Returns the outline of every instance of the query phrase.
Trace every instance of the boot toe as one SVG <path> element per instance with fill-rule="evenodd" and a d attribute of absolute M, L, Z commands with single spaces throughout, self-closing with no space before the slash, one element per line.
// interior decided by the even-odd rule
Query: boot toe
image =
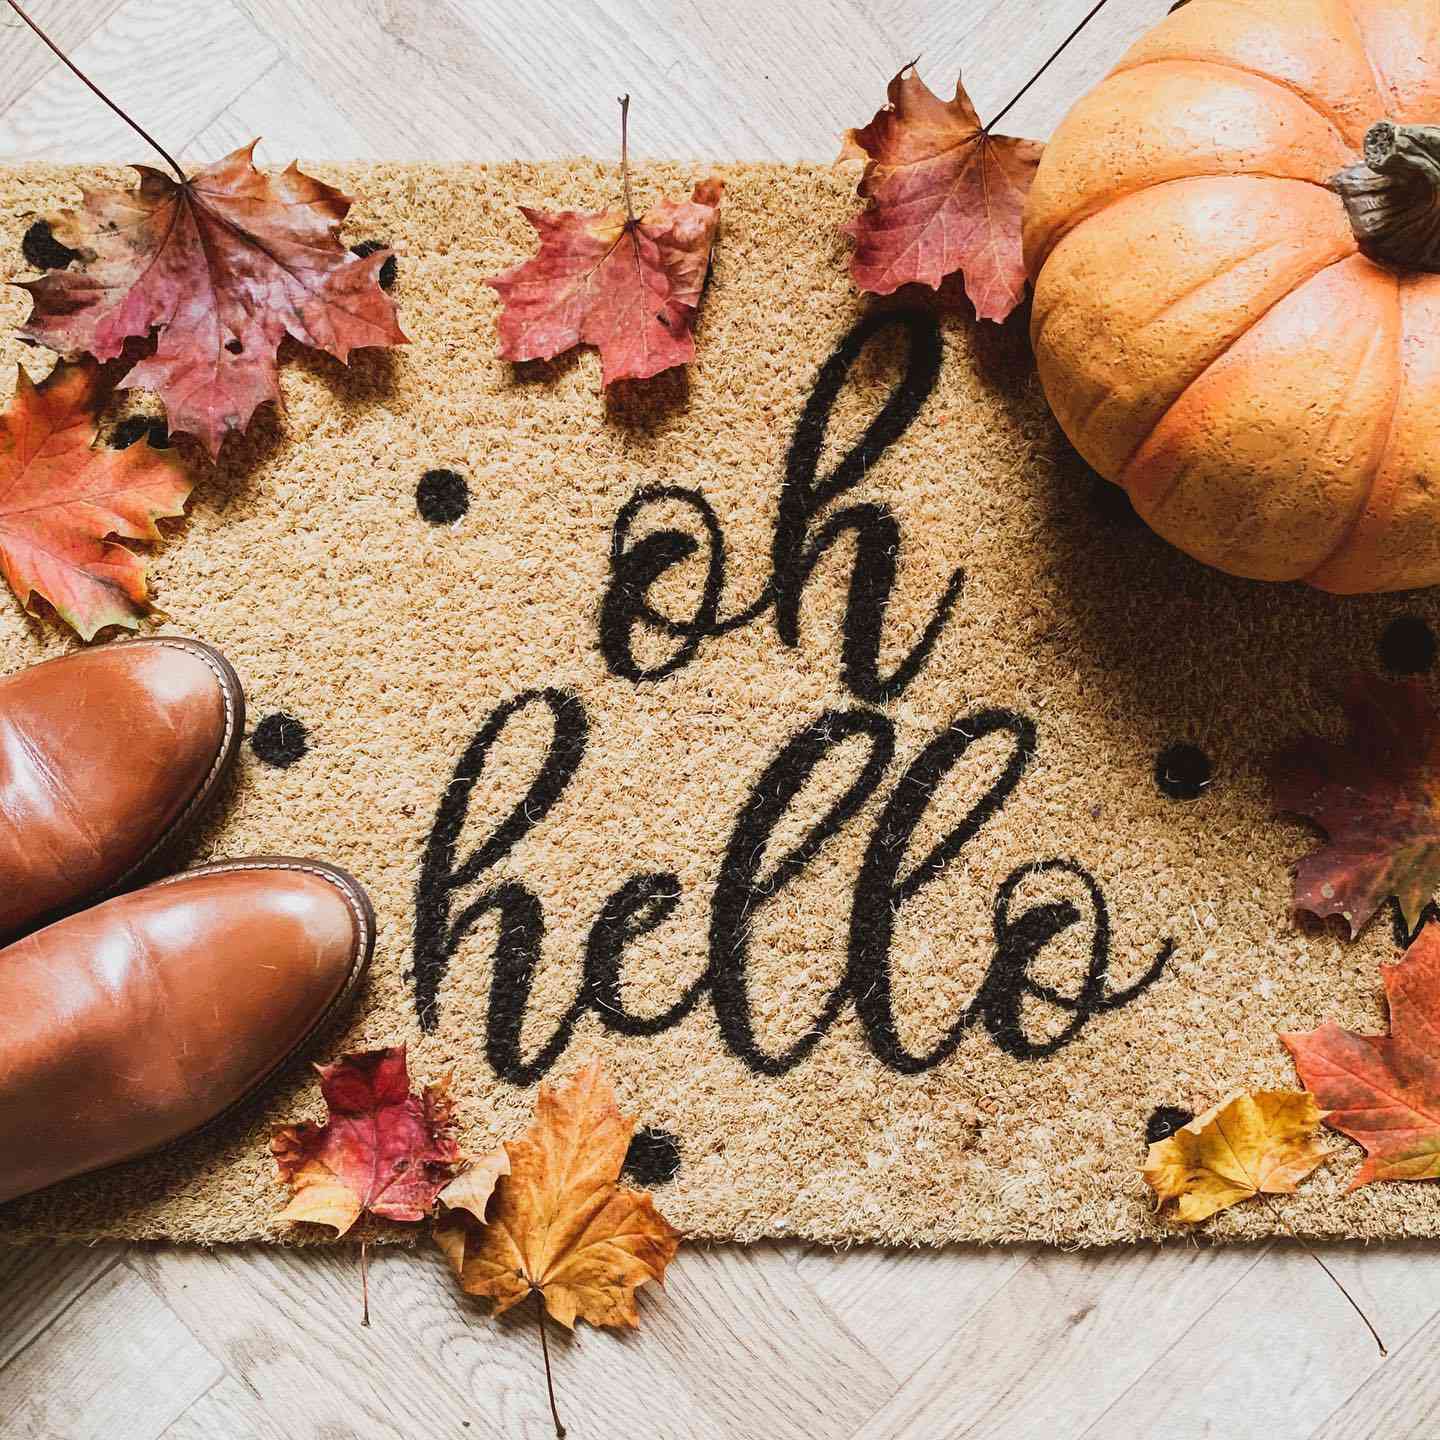
<path fill-rule="evenodd" d="M 264 857 L 213 865 L 179 875 L 62 920 L 0 952 L 0 1012 L 20 1017 L 0 1046 L 0 1154 L 22 1157 L 15 1174 L 0 1176 L 0 1200 L 153 1150 L 213 1121 L 249 1097 L 308 1042 L 356 991 L 367 969 L 375 939 L 374 914 L 361 886 L 345 873 L 320 862 Z"/>

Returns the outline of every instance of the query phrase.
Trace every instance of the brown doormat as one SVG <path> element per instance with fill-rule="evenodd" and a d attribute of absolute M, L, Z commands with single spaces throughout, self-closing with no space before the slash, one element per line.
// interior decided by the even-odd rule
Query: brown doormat
<path fill-rule="evenodd" d="M 324 856 L 363 877 L 382 917 L 376 971 L 351 1025 L 316 1054 L 407 1040 L 417 1077 L 453 1071 L 468 1150 L 521 1129 L 538 1076 L 564 1077 L 599 1053 L 648 1134 L 635 1159 L 670 1219 L 694 1236 L 1101 1243 L 1157 1236 L 1138 1171 L 1157 1108 L 1203 1109 L 1235 1088 L 1297 1083 L 1276 1033 L 1338 1021 L 1383 1031 L 1378 963 L 1395 954 L 1389 911 L 1354 944 L 1288 919 L 1289 866 L 1312 837 L 1271 817 L 1256 760 L 1299 731 L 1339 729 L 1333 683 L 1350 671 L 1422 663 L 1438 607 L 1430 594 L 1351 600 L 1212 574 L 1158 541 L 1064 449 L 1032 374 L 1022 315 L 1001 331 L 919 301 L 872 306 L 852 289 L 839 225 L 854 211 L 853 175 L 824 168 L 728 167 L 720 237 L 691 369 L 602 393 L 593 352 L 516 368 L 495 359 L 495 294 L 481 282 L 532 250 L 518 205 L 593 208 L 618 201 L 616 170 L 590 164 L 311 169 L 361 195 L 346 234 L 395 245 L 406 350 L 361 353 L 352 369 L 298 352 L 283 367 L 284 414 L 266 412 L 201 480 L 188 524 L 155 558 L 156 596 L 173 629 L 222 646 L 247 684 L 254 732 L 223 812 L 182 860 L 270 851 Z M 4 1238 L 279 1239 L 268 1127 L 318 1112 L 315 1084 L 299 1062 L 240 1118 L 161 1155 L 9 1205 Z M 1328 1236 L 1440 1235 L 1434 1192 L 1400 1184 L 1343 1194 L 1359 1151 L 1336 1137 L 1337 1159 L 1282 1208 L 1294 1230 Z M 33 217 L 125 172 L 31 169 L 0 175 L 0 244 L 13 276 Z M 7 672 L 66 646 L 56 626 L 28 622 L 7 595 L 0 604 L 0 664 Z M 657 166 L 641 174 L 636 202 L 687 190 L 701 170 Z M 1220 1216 L 1210 1234 L 1259 1235 L 1272 1225 L 1258 1206 Z M 42 374 L 50 358 L 5 340 L 4 356 Z M 4 334 L 24 319 L 25 295 L 4 296 Z"/>

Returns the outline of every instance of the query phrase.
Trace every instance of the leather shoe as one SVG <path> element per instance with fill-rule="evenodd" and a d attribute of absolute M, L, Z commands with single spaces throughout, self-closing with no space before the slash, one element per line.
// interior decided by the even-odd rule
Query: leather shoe
<path fill-rule="evenodd" d="M 197 641 L 165 636 L 117 642 L 44 662 L 0 681 L 0 939 L 131 883 L 161 847 L 198 813 L 233 762 L 243 733 L 244 694 L 233 669 L 215 650 Z"/>
<path fill-rule="evenodd" d="M 172 877 L 66 918 L 0 951 L 0 1012 L 7 1030 L 0 1051 L 0 1201 L 149 1152 L 217 1119 L 249 1097 L 349 998 L 365 974 L 375 939 L 374 912 L 361 886 L 343 871 L 315 861 L 262 857 L 210 865 Z"/>

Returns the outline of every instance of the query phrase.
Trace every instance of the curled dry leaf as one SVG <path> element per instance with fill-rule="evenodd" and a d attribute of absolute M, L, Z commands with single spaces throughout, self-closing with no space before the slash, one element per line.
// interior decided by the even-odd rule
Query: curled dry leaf
<path fill-rule="evenodd" d="M 28 609 L 39 595 L 87 641 L 106 626 L 136 629 L 148 601 L 142 557 L 107 537 L 154 541 L 161 538 L 156 519 L 181 516 L 193 482 L 178 452 L 137 444 L 123 450 L 95 449 L 99 412 L 109 392 L 98 366 L 89 360 L 73 364 L 61 361 L 38 386 L 19 368 L 14 401 L 0 417 L 0 567 L 15 594 Z"/>
<path fill-rule="evenodd" d="M 1398 964 L 1380 967 L 1390 1013 L 1390 1035 L 1361 1035 L 1329 1023 L 1312 1032 L 1285 1034 L 1280 1037 L 1292 1054 L 1304 1084 L 1326 1110 L 1325 1123 L 1361 1143 L 1368 1155 L 1352 1183 L 1352 1189 L 1377 1180 L 1440 1179 L 1440 926 L 1426 925 Z"/>
<path fill-rule="evenodd" d="M 487 281 L 501 296 L 502 308 L 498 321 L 501 358 L 513 361 L 549 359 L 581 343 L 599 348 L 604 386 L 621 379 L 644 379 L 695 358 L 693 327 L 719 217 L 723 183 L 713 176 L 696 185 L 690 200 L 662 200 L 636 220 L 622 210 L 553 213 L 522 207 L 522 213 L 539 234 L 540 246 L 536 256 Z"/>
<path fill-rule="evenodd" d="M 435 1225 L 436 1238 L 466 1292 L 492 1299 L 497 1315 L 538 1291 L 551 1317 L 572 1329 L 577 1316 L 598 1325 L 638 1324 L 635 1288 L 649 1280 L 661 1281 L 678 1248 L 679 1235 L 657 1211 L 650 1196 L 617 1185 L 634 1125 L 620 1114 L 611 1088 L 596 1061 L 560 1090 L 541 1084 L 534 1123 L 526 1134 L 506 1144 L 510 1172 L 498 1174 L 488 1209 L 479 1202 L 483 1223 L 475 1218 L 475 1204 L 447 1212 Z"/>
<path fill-rule="evenodd" d="M 987 134 L 961 82 L 952 101 L 941 101 L 919 77 L 914 66 L 907 66 L 888 84 L 888 102 L 864 128 L 846 131 L 840 158 L 868 160 L 857 193 L 869 202 L 866 209 L 843 228 L 857 241 L 850 272 L 860 290 L 885 295 L 910 282 L 938 288 L 945 278 L 959 270 L 979 318 L 1002 322 L 1022 300 L 1027 282 L 1020 235 L 1024 208 L 1044 147 L 1037 142 Z"/>
<path fill-rule="evenodd" d="M 1268 769 L 1276 810 L 1309 818 L 1327 833 L 1327 843 L 1298 863 L 1294 887 L 1294 908 L 1321 916 L 1343 916 L 1353 939 L 1389 895 L 1397 897 L 1407 928 L 1413 931 L 1440 881 L 1440 720 L 1420 683 L 1356 677 L 1342 701 L 1351 732 L 1344 744 L 1305 736 L 1270 759 Z"/>
<path fill-rule="evenodd" d="M 1317 1136 L 1321 1115 L 1314 1096 L 1304 1092 L 1274 1091 L 1237 1095 L 1202 1114 L 1169 1137 L 1150 1145 L 1143 1174 L 1162 1207 L 1175 1201 L 1177 1218 L 1184 1223 L 1196 1223 L 1241 1201 L 1260 1194 L 1288 1194 L 1328 1156 Z"/>
<path fill-rule="evenodd" d="M 343 1236 L 363 1212 L 398 1221 L 419 1221 L 431 1212 L 439 1192 L 450 1182 L 460 1155 L 453 1137 L 452 1107 L 448 1095 L 448 1077 L 416 1094 L 410 1090 L 405 1046 L 345 1055 L 334 1065 L 316 1066 L 328 1112 L 326 1123 L 281 1127 L 272 1134 L 271 1147 L 281 1179 L 292 1188 L 293 1198 L 277 1219 L 327 1225 Z"/>
<path fill-rule="evenodd" d="M 244 430 L 260 402 L 279 399 L 276 352 L 284 335 L 345 360 L 356 347 L 404 344 L 392 302 L 377 280 L 388 250 L 356 259 L 339 240 L 340 225 L 352 203 L 349 197 L 291 166 L 279 175 L 265 175 L 254 168 L 254 141 L 181 183 L 152 167 L 136 166 L 142 182 L 135 191 L 86 191 L 80 209 L 48 218 L 56 241 L 79 253 L 72 266 L 24 283 L 34 307 L 21 335 L 66 354 L 85 352 L 103 361 L 119 357 L 129 340 L 159 332 L 154 353 L 133 368 L 123 384 L 157 391 L 166 406 L 171 430 L 195 435 L 214 457 L 228 433 Z"/>

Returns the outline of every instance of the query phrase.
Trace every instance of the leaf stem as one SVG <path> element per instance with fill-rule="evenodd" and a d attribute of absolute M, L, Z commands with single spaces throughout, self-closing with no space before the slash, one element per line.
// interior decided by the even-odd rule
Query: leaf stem
<path fill-rule="evenodd" d="M 538 1288 L 535 1292 L 537 1303 L 537 1313 L 549 1400 L 557 1440 L 564 1440 L 567 1432 L 559 1416 L 554 1389 L 550 1356 L 548 1346 L 545 1299 L 543 1294 Z"/>
<path fill-rule="evenodd" d="M 1307 1253 L 1330 1279 L 1365 1325 L 1375 1342 L 1382 1358 L 1388 1357 L 1388 1351 L 1371 1321 L 1343 1284 L 1308 1243 L 1291 1229 L 1267 1195 L 1262 1192 L 1257 1192 L 1266 1205 L 1281 1230 Z"/>
<path fill-rule="evenodd" d="M 370 1324 L 368 1285 L 368 1240 L 362 1239 L 360 1249 L 360 1261 L 362 1292 L 362 1313 L 361 1326 L 368 1328 Z"/>
<path fill-rule="evenodd" d="M 982 134 L 989 135 L 996 124 L 1008 114 L 1108 2 L 1108 0 L 1098 0 L 1090 12 L 1084 17 L 1049 58 L 1045 61 L 1026 83 L 994 117 L 982 127 Z"/>
<path fill-rule="evenodd" d="M 19 17 L 74 75 L 80 79 L 95 95 L 141 137 L 161 156 L 174 172 L 182 184 L 186 183 L 187 177 L 178 163 L 155 139 L 81 71 L 38 24 L 31 18 L 16 0 L 6 0 L 9 6 Z"/>
<path fill-rule="evenodd" d="M 631 96 L 627 94 L 617 98 L 621 111 L 621 155 L 622 175 L 628 223 L 632 228 L 636 222 L 632 198 L 630 170 L 628 159 L 628 110 Z"/>

